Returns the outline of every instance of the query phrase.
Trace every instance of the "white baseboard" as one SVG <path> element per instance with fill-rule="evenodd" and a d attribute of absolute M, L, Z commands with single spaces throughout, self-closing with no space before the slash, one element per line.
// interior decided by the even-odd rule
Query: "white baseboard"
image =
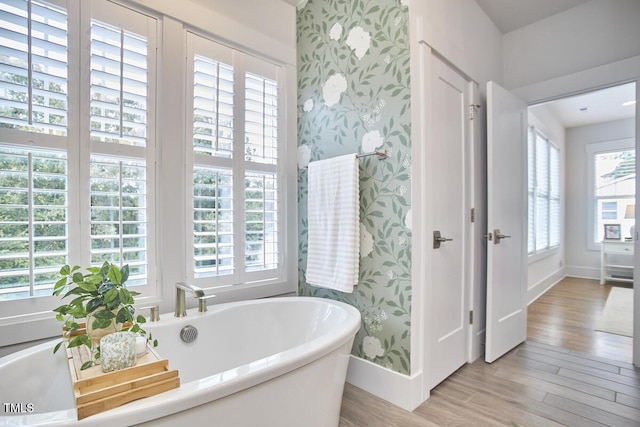
<path fill-rule="evenodd" d="M 429 391 L 423 392 L 422 373 L 410 376 L 401 374 L 368 361 L 351 355 L 347 375 L 347 382 L 408 411 L 412 411 L 425 401 L 429 396 Z"/>
<path fill-rule="evenodd" d="M 561 268 L 548 276 L 531 287 L 527 289 L 527 305 L 531 304 L 548 290 L 560 281 L 565 277 L 565 269 Z"/>
<path fill-rule="evenodd" d="M 565 270 L 566 276 L 580 278 L 600 280 L 600 268 L 587 267 L 577 266 L 572 266 L 566 265 Z"/>

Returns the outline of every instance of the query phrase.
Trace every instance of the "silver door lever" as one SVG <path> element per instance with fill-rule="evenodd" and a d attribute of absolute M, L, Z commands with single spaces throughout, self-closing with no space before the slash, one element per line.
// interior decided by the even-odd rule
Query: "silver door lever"
<path fill-rule="evenodd" d="M 453 239 L 447 238 L 442 237 L 440 231 L 436 229 L 433 233 L 433 248 L 436 249 L 440 248 L 441 243 L 449 241 L 453 241 Z"/>
<path fill-rule="evenodd" d="M 501 234 L 499 229 L 495 229 L 494 232 L 494 244 L 499 244 L 502 239 L 511 238 L 511 237 L 512 236 L 508 235 Z"/>

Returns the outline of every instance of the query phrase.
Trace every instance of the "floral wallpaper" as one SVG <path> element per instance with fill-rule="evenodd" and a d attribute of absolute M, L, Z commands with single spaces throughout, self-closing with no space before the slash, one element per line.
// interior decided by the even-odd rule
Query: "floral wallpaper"
<path fill-rule="evenodd" d="M 410 90 L 408 20 L 408 0 L 310 0 L 298 13 L 297 24 L 298 76 L 298 143 L 299 289 L 301 295 L 330 298 L 351 304 L 361 311 L 363 322 L 355 341 L 353 354 L 400 373 L 410 374 L 411 250 L 411 225 Z M 313 287 L 305 282 L 307 247 L 307 169 L 309 162 L 349 153 L 364 153 L 386 149 L 389 156 L 386 160 L 379 160 L 374 156 L 360 158 L 360 226 L 361 236 L 359 281 L 352 294 Z"/>

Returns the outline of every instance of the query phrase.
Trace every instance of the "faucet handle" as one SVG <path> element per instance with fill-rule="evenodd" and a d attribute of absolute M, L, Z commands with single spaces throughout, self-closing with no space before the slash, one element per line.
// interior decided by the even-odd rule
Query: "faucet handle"
<path fill-rule="evenodd" d="M 203 313 L 207 311 L 207 300 L 210 299 L 214 298 L 217 296 L 212 294 L 213 295 L 206 295 L 198 298 L 198 311 L 199 313 Z"/>
<path fill-rule="evenodd" d="M 156 322 L 160 320 L 159 310 L 159 306 L 157 305 L 153 305 L 155 306 L 150 306 L 140 307 L 141 310 L 150 309 L 150 321 L 152 322 Z"/>

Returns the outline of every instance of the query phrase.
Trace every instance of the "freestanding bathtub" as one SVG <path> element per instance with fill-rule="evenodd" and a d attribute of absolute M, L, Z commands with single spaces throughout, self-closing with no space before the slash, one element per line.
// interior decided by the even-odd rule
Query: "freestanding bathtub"
<path fill-rule="evenodd" d="M 181 387 L 157 395 L 141 399 L 77 421 L 65 352 L 51 353 L 56 340 L 29 348 L 0 359 L 0 406 L 0 425 L 19 426 L 124 426 L 137 425 L 160 426 L 189 426 L 214 425 L 222 427 L 261 426 L 268 427 L 337 426 L 349 356 L 354 337 L 360 325 L 360 313 L 354 308 L 343 303 L 319 298 L 287 297 L 213 305 L 205 314 L 189 309 L 187 317 L 175 318 L 172 313 L 162 315 L 159 322 L 145 324 L 145 329 L 161 342 L 156 352 L 169 360 L 170 369 L 179 369 Z M 188 325 L 198 329 L 196 341 L 184 343 L 179 336 L 181 329 Z"/>

